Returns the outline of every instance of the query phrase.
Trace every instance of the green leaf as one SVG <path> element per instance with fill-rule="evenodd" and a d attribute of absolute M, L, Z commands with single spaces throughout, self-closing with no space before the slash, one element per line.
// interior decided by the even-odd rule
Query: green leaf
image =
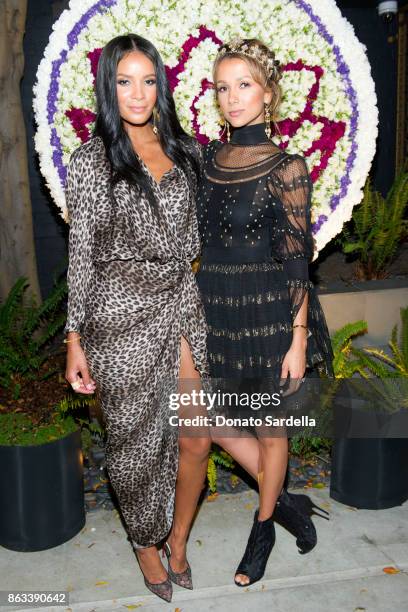
<path fill-rule="evenodd" d="M 351 253 L 356 251 L 361 250 L 364 248 L 364 244 L 360 242 L 356 242 L 358 243 L 345 243 L 343 246 L 343 252 L 347 254 L 347 253 Z"/>

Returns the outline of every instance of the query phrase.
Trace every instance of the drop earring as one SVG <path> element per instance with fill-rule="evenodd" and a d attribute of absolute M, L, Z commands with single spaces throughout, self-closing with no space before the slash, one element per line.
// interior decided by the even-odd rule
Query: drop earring
<path fill-rule="evenodd" d="M 229 124 L 225 118 L 224 119 L 224 123 L 220 125 L 223 125 L 223 128 L 220 135 L 220 139 L 226 134 L 227 143 L 228 142 L 230 142 L 230 128 Z"/>
<path fill-rule="evenodd" d="M 158 133 L 157 120 L 158 122 L 158 113 L 156 109 L 155 107 L 153 110 L 153 131 L 156 136 Z"/>
<path fill-rule="evenodd" d="M 268 141 L 271 137 L 272 130 L 271 129 L 271 118 L 270 109 L 269 105 L 265 105 L 265 132 L 268 139 Z"/>
<path fill-rule="evenodd" d="M 230 126 L 227 120 L 225 120 L 226 131 L 227 141 L 229 144 L 230 140 Z"/>

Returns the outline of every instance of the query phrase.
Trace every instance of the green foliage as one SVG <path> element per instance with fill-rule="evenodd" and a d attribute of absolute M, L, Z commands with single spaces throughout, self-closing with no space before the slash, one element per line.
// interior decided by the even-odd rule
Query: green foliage
<path fill-rule="evenodd" d="M 400 309 L 401 321 L 401 330 L 399 339 L 398 337 L 398 325 L 393 327 L 389 344 L 391 351 L 391 356 L 380 349 L 373 348 L 353 349 L 353 354 L 363 363 L 366 370 L 378 377 L 385 379 L 385 378 L 408 377 L 408 306 Z"/>
<path fill-rule="evenodd" d="M 0 414 L 0 445 L 38 445 L 50 442 L 64 437 L 81 427 L 82 440 L 85 444 L 83 450 L 85 454 L 92 443 L 92 435 L 102 437 L 103 431 L 99 424 L 90 422 L 88 416 L 83 416 L 83 409 L 87 409 L 93 406 L 96 400 L 92 397 L 75 395 L 71 392 L 57 404 L 47 419 L 41 420 L 28 413 L 17 411 Z"/>
<path fill-rule="evenodd" d="M 55 413 L 46 425 L 39 425 L 33 420 L 29 414 L 20 412 L 20 413 L 13 412 L 13 413 L 0 414 L 0 445 L 16 445 L 27 446 L 44 444 L 64 437 L 79 428 L 72 416 L 63 418 L 61 414 Z"/>
<path fill-rule="evenodd" d="M 372 404 L 372 397 L 376 397 L 378 404 L 382 406 L 385 411 L 392 412 L 408 406 L 408 311 L 408 307 L 400 308 L 401 320 L 401 331 L 398 339 L 398 325 L 393 327 L 389 344 L 391 354 L 387 354 L 384 350 L 376 348 L 351 349 L 354 356 L 363 364 L 368 384 L 363 387 L 356 382 L 359 394 Z M 377 384 L 380 377 L 381 383 Z"/>
<path fill-rule="evenodd" d="M 5 301 L 0 306 L 0 385 L 8 389 L 12 389 L 14 400 L 19 398 L 21 377 L 25 379 L 38 379 L 38 371 L 49 355 L 47 344 L 65 323 L 65 315 L 60 308 L 67 291 L 66 280 L 58 282 L 49 296 L 45 299 L 41 305 L 37 305 L 34 297 L 27 298 L 26 291 L 29 285 L 26 278 L 22 277 L 17 280 Z M 46 372 L 43 377 L 49 376 L 52 372 Z"/>
<path fill-rule="evenodd" d="M 82 451 L 86 457 L 89 453 L 89 449 L 93 446 L 95 438 L 103 441 L 105 434 L 104 430 L 96 420 L 90 420 L 87 412 L 85 417 L 77 416 L 74 412 L 83 408 L 90 409 L 95 408 L 96 401 L 95 397 L 88 395 L 78 395 L 71 392 L 59 403 L 58 410 L 63 417 L 69 418 L 72 413 L 76 423 L 81 429 Z"/>
<path fill-rule="evenodd" d="M 211 493 L 212 493 L 216 492 L 217 486 L 217 468 L 215 463 L 211 455 L 210 455 L 208 460 L 207 471 L 207 479 L 209 488 Z"/>
<path fill-rule="evenodd" d="M 342 247 L 344 253 L 358 257 L 356 270 L 358 278 L 366 280 L 384 278 L 387 274 L 387 269 L 397 255 L 398 248 L 401 242 L 408 234 L 408 222 L 405 218 L 408 202 L 408 159 L 399 174 L 396 178 L 386 198 L 372 188 L 370 178 L 368 178 L 364 188 L 363 200 L 358 206 L 354 207 L 351 220 L 344 226 L 341 236 L 337 241 Z"/>
<path fill-rule="evenodd" d="M 89 421 L 88 415 L 83 416 L 83 408 L 89 408 L 95 401 L 94 397 L 77 395 L 70 391 L 67 395 L 48 410 L 37 414 L 24 411 L 24 398 L 17 402 L 21 394 L 21 388 L 28 380 L 36 383 L 46 380 L 57 371 L 46 364 L 53 352 L 50 346 L 52 340 L 65 323 L 65 313 L 61 307 L 68 291 L 65 279 L 55 283 L 52 292 L 39 306 L 33 297 L 28 297 L 26 292 L 29 285 L 25 277 L 18 279 L 4 302 L 0 306 L 0 386 L 10 391 L 18 407 L 14 410 L 0 413 L 0 445 L 39 445 L 61 438 L 80 428 L 84 444 L 91 445 L 91 435 L 102 435 L 102 430 L 98 424 Z"/>
<path fill-rule="evenodd" d="M 219 450 L 215 445 L 210 454 L 208 463 L 207 472 L 207 477 L 209 488 L 211 493 L 215 493 L 217 486 L 217 464 L 222 466 L 225 468 L 230 470 L 236 467 L 232 458 L 227 452 L 223 450 Z"/>
<path fill-rule="evenodd" d="M 407 387 L 408 369 L 408 307 L 400 308 L 401 320 L 401 331 L 398 338 L 398 325 L 393 327 L 389 344 L 391 351 L 391 356 L 379 348 L 357 348 L 352 345 L 353 336 L 365 332 L 367 326 L 365 321 L 359 321 L 345 326 L 336 332 L 332 338 L 332 344 L 335 356 L 334 361 L 335 379 L 330 391 L 327 403 L 329 409 L 341 378 L 351 378 L 356 373 L 367 381 L 365 385 L 361 385 L 358 379 L 354 379 L 355 386 L 361 398 L 365 397 L 367 401 L 371 402 L 375 392 L 379 405 L 392 412 L 403 407 L 408 407 Z M 377 382 L 381 378 L 381 385 Z"/>
<path fill-rule="evenodd" d="M 331 448 L 331 439 L 320 437 L 307 437 L 300 435 L 295 435 L 290 440 L 290 454 L 298 456 L 307 459 L 322 452 L 325 453 L 329 452 Z"/>
<path fill-rule="evenodd" d="M 334 355 L 333 364 L 334 373 L 336 378 L 350 378 L 353 374 L 358 373 L 362 376 L 366 377 L 365 366 L 364 362 L 354 351 L 352 344 L 353 338 L 367 332 L 367 322 L 363 320 L 359 320 L 345 325 L 334 333 L 331 337 L 331 342 Z"/>

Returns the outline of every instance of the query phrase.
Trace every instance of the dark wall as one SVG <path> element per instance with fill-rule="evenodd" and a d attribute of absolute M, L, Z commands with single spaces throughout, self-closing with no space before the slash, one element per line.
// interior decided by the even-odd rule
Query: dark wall
<path fill-rule="evenodd" d="M 385 195 L 389 188 L 395 175 L 396 131 L 397 79 L 397 42 L 395 37 L 397 25 L 396 19 L 390 24 L 384 23 L 378 16 L 376 9 L 376 2 L 344 2 L 337 2 L 343 14 L 353 26 L 357 37 L 367 48 L 367 54 L 375 84 L 379 114 L 377 149 L 371 170 L 375 187 Z M 374 8 L 369 7 L 374 4 Z"/>
<path fill-rule="evenodd" d="M 34 136 L 35 130 L 34 113 L 32 108 L 33 90 L 37 68 L 43 56 L 52 29 L 52 25 L 59 14 L 61 3 L 48 0 L 28 0 L 26 27 L 24 42 L 25 68 L 21 88 L 23 110 L 25 121 L 27 137 L 29 172 L 37 263 L 40 285 L 43 297 L 47 295 L 52 287 L 54 273 L 63 266 L 67 256 L 66 240 L 68 232 L 67 224 L 59 217 L 58 209 L 52 201 L 39 168 L 38 159 L 34 146 Z"/>
<path fill-rule="evenodd" d="M 63 9 L 68 4 L 68 0 L 28 0 L 28 8 L 25 40 L 24 38 L 25 70 L 21 88 L 28 143 L 29 169 L 37 257 L 40 285 L 44 297 L 52 287 L 53 275 L 57 269 L 64 265 L 66 258 L 66 248 L 67 226 L 59 217 L 57 208 L 52 202 L 39 170 L 33 141 L 34 129 L 34 121 L 32 107 L 32 88 L 34 84 L 36 71 L 46 47 L 53 23 Z M 379 115 L 379 135 L 377 143 L 377 152 L 373 164 L 372 173 L 375 187 L 385 193 L 393 180 L 395 169 L 396 77 L 396 42 L 388 42 L 388 37 L 394 33 L 395 24 L 389 28 L 378 18 L 375 1 L 357 1 L 339 0 L 338 5 L 355 30 L 357 36 L 366 46 L 378 97 Z"/>

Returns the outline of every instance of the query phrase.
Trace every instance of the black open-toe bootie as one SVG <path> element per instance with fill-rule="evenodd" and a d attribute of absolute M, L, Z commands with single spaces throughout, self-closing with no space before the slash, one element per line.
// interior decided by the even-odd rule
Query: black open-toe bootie
<path fill-rule="evenodd" d="M 278 498 L 272 518 L 296 537 L 296 542 L 300 554 L 304 554 L 310 552 L 315 546 L 317 542 L 317 536 L 315 527 L 311 519 L 313 514 L 329 520 L 329 513 L 315 504 L 307 495 L 288 493 L 285 488 Z M 322 514 L 314 510 L 318 509 Z"/>
<path fill-rule="evenodd" d="M 248 586 L 259 580 L 263 577 L 268 559 L 275 542 L 275 531 L 273 517 L 262 521 L 258 521 L 259 509 L 256 509 L 252 527 L 244 554 L 235 574 L 243 574 L 249 578 L 248 584 L 241 584 L 235 580 L 236 586 Z"/>

